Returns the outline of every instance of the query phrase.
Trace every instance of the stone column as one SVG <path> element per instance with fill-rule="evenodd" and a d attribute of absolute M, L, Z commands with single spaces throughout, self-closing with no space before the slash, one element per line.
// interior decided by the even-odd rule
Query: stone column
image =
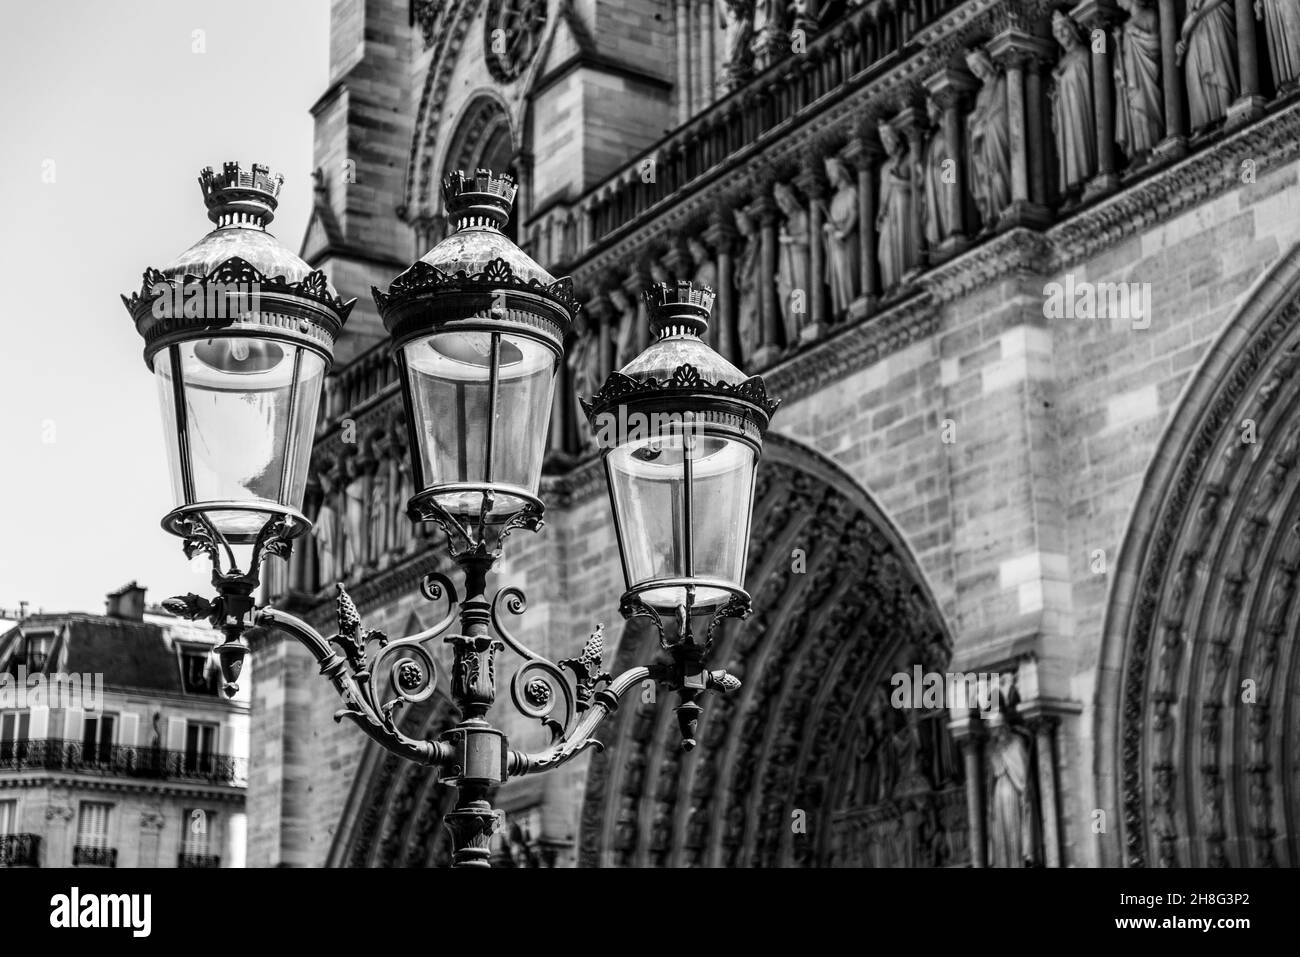
<path fill-rule="evenodd" d="M 685 123 L 692 115 L 691 51 L 691 0 L 675 0 L 678 123 Z"/>
<path fill-rule="evenodd" d="M 946 68 L 925 80 L 924 84 L 930 95 L 943 111 L 941 123 L 946 148 L 954 166 L 955 183 L 949 184 L 945 194 L 948 227 L 937 250 L 931 252 L 933 262 L 943 261 L 964 250 L 969 244 L 966 237 L 968 222 L 966 215 L 967 197 L 967 162 L 962 112 L 963 103 L 967 96 L 977 85 L 974 77 L 964 70 Z"/>
<path fill-rule="evenodd" d="M 844 152 L 845 158 L 855 166 L 857 173 L 860 271 L 859 285 L 869 311 L 873 311 L 880 294 L 880 281 L 879 264 L 877 258 L 875 166 L 884 150 L 874 132 L 861 130 L 851 139 Z"/>
<path fill-rule="evenodd" d="M 1041 90 L 1037 91 L 1039 99 L 1033 103 L 1027 101 L 1025 73 L 1035 57 L 1047 59 L 1050 49 L 1045 41 L 1013 28 L 999 33 L 988 45 L 989 54 L 1005 68 L 1011 162 L 1011 205 L 999 219 L 999 229 L 1017 226 L 1039 227 L 1048 223 L 1049 215 L 1045 207 L 1032 201 L 1030 195 L 1030 145 L 1026 110 L 1042 111 Z M 1035 153 L 1035 159 L 1042 154 L 1041 143 Z"/>
<path fill-rule="evenodd" d="M 1158 0 L 1159 21 L 1161 44 L 1161 65 L 1166 137 L 1153 151 L 1154 157 L 1164 160 L 1177 159 L 1187 153 L 1187 110 L 1184 86 L 1184 68 L 1175 65 L 1177 43 L 1179 39 L 1180 23 L 1177 12 L 1178 6 L 1176 0 Z"/>
<path fill-rule="evenodd" d="M 987 833 L 984 780 L 984 730 L 977 715 L 964 715 L 950 720 L 949 726 L 953 739 L 961 749 L 963 755 L 968 823 L 968 837 L 972 868 L 987 868 Z"/>
<path fill-rule="evenodd" d="M 809 242 L 808 297 L 809 317 L 800 332 L 800 340 L 805 342 L 814 341 L 824 334 L 828 312 L 825 280 L 826 262 L 823 230 L 827 184 L 821 165 L 822 151 L 816 150 L 814 155 L 806 157 L 804 166 L 794 181 L 807 198 L 809 210 Z"/>
<path fill-rule="evenodd" d="M 699 19 L 701 43 L 700 70 L 698 81 L 700 108 L 705 110 L 716 98 L 715 26 L 716 18 L 715 0 L 699 0 Z"/>
<path fill-rule="evenodd" d="M 1236 34 L 1240 89 L 1238 99 L 1230 106 L 1225 125 L 1230 129 L 1243 125 L 1263 114 L 1266 100 L 1261 94 L 1260 87 L 1256 23 L 1254 12 L 1255 0 L 1235 0 Z"/>
<path fill-rule="evenodd" d="M 1047 103 L 1043 93 L 1042 71 L 1051 64 L 1038 57 L 1031 57 L 1026 65 L 1025 86 L 1027 105 L 1027 127 L 1029 156 L 1030 201 L 1044 207 L 1049 206 L 1048 163 L 1049 157 L 1048 142 L 1050 135 L 1050 120 L 1046 119 L 1047 113 Z"/>
<path fill-rule="evenodd" d="M 1114 66 L 1112 29 L 1123 17 L 1111 0 L 1081 0 L 1070 12 L 1071 16 L 1089 31 L 1088 42 L 1091 48 L 1093 96 L 1097 151 L 1097 172 L 1084 189 L 1084 201 L 1114 192 L 1119 187 L 1119 177 L 1116 168 L 1115 139 Z M 1092 42 L 1092 33 L 1102 31 L 1105 41 L 1099 46 Z"/>
<path fill-rule="evenodd" d="M 775 286 L 775 277 L 777 265 L 777 230 L 780 212 L 771 194 L 771 185 L 766 183 L 751 207 L 751 213 L 760 225 L 760 311 L 761 345 L 751 360 L 755 369 L 763 368 L 775 361 L 782 351 L 782 336 Z"/>
<path fill-rule="evenodd" d="M 717 264 L 717 297 L 713 314 L 713 321 L 717 327 L 717 349 L 722 356 L 739 367 L 741 363 L 736 313 L 736 301 L 734 286 L 733 261 L 736 232 L 729 210 L 714 210 L 704 237 L 715 251 Z"/>
<path fill-rule="evenodd" d="M 1041 714 L 1029 719 L 1028 724 L 1034 735 L 1043 831 L 1044 862 L 1047 867 L 1062 867 L 1060 828 L 1058 816 L 1057 778 L 1055 754 L 1055 729 L 1059 720 L 1053 715 Z"/>

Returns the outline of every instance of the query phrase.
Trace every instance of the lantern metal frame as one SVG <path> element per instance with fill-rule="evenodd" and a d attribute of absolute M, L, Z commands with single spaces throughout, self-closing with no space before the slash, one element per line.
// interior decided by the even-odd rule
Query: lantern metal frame
<path fill-rule="evenodd" d="M 334 719 L 349 719 L 382 747 L 408 761 L 439 768 L 441 783 L 458 788 L 455 808 L 443 816 L 453 842 L 453 867 L 488 867 L 490 840 L 500 821 L 487 796 L 508 778 L 553 770 L 587 750 L 603 748 L 594 733 L 629 691 L 650 680 L 677 694 L 676 715 L 684 749 L 695 748 L 700 696 L 708 691 L 735 692 L 741 682 L 726 672 L 704 666 L 714 630 L 723 617 L 744 617 L 749 597 L 739 590 L 716 612 L 703 642 L 694 639 L 688 614 L 671 641 L 656 614 L 663 657 L 614 676 L 604 670 L 603 624 L 595 626 L 576 657 L 553 661 L 522 643 L 512 632 L 508 617 L 524 615 L 528 603 L 522 589 L 507 584 L 487 599 L 487 580 L 513 528 L 541 529 L 543 502 L 531 494 L 522 508 L 498 523 L 485 520 L 496 487 L 474 487 L 486 500 L 477 522 L 461 522 L 421 488 L 408 505 L 411 520 L 436 522 L 446 533 L 451 556 L 464 572 L 464 599 L 443 572 L 426 573 L 419 585 L 423 598 L 447 606 L 433 628 L 393 641 L 382 632 L 364 628 L 356 606 L 343 584 L 336 585 L 337 633 L 327 638 L 299 617 L 254 603 L 261 562 L 266 555 L 289 556 L 299 516 L 272 515 L 255 542 L 248 572 L 233 566 L 233 556 L 198 516 L 180 515 L 171 524 L 186 535 L 186 553 L 210 555 L 219 596 L 212 601 L 190 593 L 163 602 L 169 612 L 190 619 L 206 618 L 228 636 L 218 651 L 229 694 L 247 652 L 244 636 L 252 628 L 277 629 L 306 647 L 342 700 Z M 402 344 L 429 333 L 428 316 L 438 316 L 439 328 L 518 332 L 553 344 L 557 357 L 577 306 L 568 278 L 547 283 L 518 277 L 504 260 L 494 260 L 480 272 L 449 274 L 420 262 L 397 278 L 387 293 L 373 292 L 392 337 L 399 366 Z M 599 396 L 612 399 L 631 383 L 643 393 L 685 403 L 691 396 L 765 423 L 775 407 L 758 378 L 736 386 L 700 383 L 679 369 L 689 386 L 625 382 L 613 376 Z M 495 658 L 507 647 L 522 659 L 510 682 L 511 701 L 522 716 L 538 721 L 549 734 L 548 745 L 533 753 L 510 748 L 506 735 L 485 718 L 496 697 Z M 437 644 L 451 645 L 450 694 L 461 720 L 432 741 L 406 736 L 398 725 L 400 708 L 429 699 L 437 691 Z M 409 380 L 404 371 L 401 386 L 407 413 L 413 467 L 419 467 Z M 635 593 L 627 594 L 620 610 L 629 620 L 643 614 Z M 482 200 L 493 216 L 501 213 L 500 195 Z M 534 321 L 520 317 L 530 306 L 542 317 Z M 222 554 L 230 556 L 231 568 L 221 570 Z M 493 175 L 479 170 L 479 182 Z"/>
<path fill-rule="evenodd" d="M 590 400 L 582 400 L 583 409 L 594 430 L 605 417 L 622 410 L 627 420 L 640 413 L 646 422 L 667 421 L 672 426 L 660 436 L 680 435 L 684 445 L 700 433 L 742 443 L 753 449 L 755 468 L 761 456 L 763 434 L 781 401 L 769 397 L 763 377 L 752 376 L 736 382 L 705 378 L 693 364 L 683 362 L 664 377 L 628 375 L 625 371 L 614 371 Z M 686 601 L 673 609 L 679 641 L 693 639 L 697 588 L 707 587 L 726 593 L 729 598 L 702 607 L 710 612 L 704 634 L 703 649 L 706 654 L 723 619 L 747 617 L 753 604 L 746 590 L 724 580 L 693 575 L 695 529 L 692 522 L 694 489 L 692 456 L 683 454 L 683 506 L 682 542 L 687 574 L 658 578 L 634 584 L 609 455 L 617 445 L 606 445 L 601 452 L 626 586 L 619 612 L 627 619 L 645 617 L 656 630 L 662 648 L 670 647 L 662 615 L 667 609 L 649 604 L 642 596 L 653 590 L 678 587 L 683 589 Z M 699 339 L 706 333 L 714 296 L 712 289 L 686 281 L 653 283 L 642 295 L 649 307 L 652 330 L 662 339 L 675 336 Z"/>
<path fill-rule="evenodd" d="M 415 522 L 433 521 L 447 534 L 453 555 L 491 547 L 498 556 L 505 538 L 515 527 L 537 531 L 543 524 L 544 504 L 532 490 L 492 479 L 497 453 L 496 415 L 499 399 L 500 338 L 506 334 L 534 341 L 548 350 L 557 364 L 563 360 L 564 345 L 579 307 L 570 277 L 546 280 L 518 274 L 507 258 L 497 256 L 475 270 L 446 270 L 421 259 L 393 280 L 386 292 L 372 286 L 376 306 L 391 338 L 390 353 L 399 368 L 415 491 L 408 503 L 407 514 Z M 416 424 L 405 345 L 424 337 L 451 333 L 481 334 L 491 336 L 492 351 L 483 482 L 428 482 Z M 517 187 L 510 176 L 480 169 L 471 176 L 459 170 L 444 176 L 443 197 L 454 230 L 485 227 L 498 231 L 507 223 Z M 472 492 L 481 496 L 477 520 L 463 520 L 441 504 L 442 495 Z M 522 503 L 520 508 L 492 522 L 488 518 L 498 495 L 507 495 Z"/>

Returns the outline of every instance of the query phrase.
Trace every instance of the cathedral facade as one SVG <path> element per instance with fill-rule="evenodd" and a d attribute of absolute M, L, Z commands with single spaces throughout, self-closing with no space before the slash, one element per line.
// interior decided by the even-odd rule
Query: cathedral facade
<path fill-rule="evenodd" d="M 604 480 L 579 402 L 649 342 L 643 291 L 654 281 L 688 278 L 716 289 L 710 344 L 782 399 L 758 473 L 747 578 L 754 614 L 724 627 L 712 660 L 743 681 L 739 692 L 706 700 L 695 751 L 682 752 L 670 701 L 634 695 L 597 735 L 606 746 L 550 774 L 508 782 L 493 798 L 504 814 L 498 862 L 550 866 L 1265 866 L 1300 864 L 1300 600 L 1294 599 L 1300 567 L 1300 0 L 446 0 L 332 0 L 331 83 L 315 106 L 316 199 L 301 255 L 357 303 L 340 346 L 315 444 L 306 512 L 316 527 L 269 584 L 277 603 L 334 633 L 334 582 L 345 582 L 368 626 L 397 637 L 425 630 L 441 613 L 419 593 L 422 575 L 450 565 L 437 529 L 413 528 L 403 513 L 412 489 L 397 376 L 371 296 L 445 235 L 438 183 L 452 169 L 508 171 L 520 186 L 509 234 L 553 275 L 571 275 L 583 304 L 556 392 L 543 488 L 546 528 L 513 536 L 495 582 L 527 593 L 518 636 L 553 659 L 574 655 L 600 622 L 617 671 L 652 658 L 654 636 L 617 615 L 623 585 Z M 254 643 L 248 858 L 250 865 L 430 866 L 449 857 L 441 818 L 453 798 L 430 769 L 406 765 L 331 716 L 336 704 L 305 650 L 269 631 Z M 406 734 L 434 737 L 457 719 L 442 692 L 400 716 Z M 517 748 L 536 747 L 544 733 L 500 699 L 493 714 Z"/>

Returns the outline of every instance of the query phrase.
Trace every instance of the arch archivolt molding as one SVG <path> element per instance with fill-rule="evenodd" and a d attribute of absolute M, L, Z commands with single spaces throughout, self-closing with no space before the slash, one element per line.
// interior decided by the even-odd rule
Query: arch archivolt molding
<path fill-rule="evenodd" d="M 828 463 L 785 440 L 767 448 L 759 474 L 748 577 L 755 590 L 755 615 L 748 622 L 727 625 L 715 648 L 715 660 L 745 682 L 737 694 L 711 698 L 700 721 L 701 747 L 687 754 L 674 745 L 671 709 L 645 700 L 621 714 L 607 753 L 592 757 L 582 817 L 580 859 L 585 865 L 780 866 L 826 863 L 954 863 L 966 857 L 964 793 L 954 780 L 923 780 L 931 761 L 921 753 L 923 714 L 886 709 L 864 717 L 869 699 L 887 700 L 888 676 L 896 669 L 921 663 L 926 670 L 943 670 L 952 645 L 925 580 L 898 533 L 864 493 Z M 898 772 L 872 794 L 874 819 L 858 827 L 857 791 L 840 780 L 858 772 L 842 753 L 863 720 L 876 731 L 877 743 L 900 742 Z M 649 655 L 654 641 L 637 628 L 628 628 L 619 647 L 617 668 Z M 803 548 L 806 565 L 796 570 L 792 552 Z M 939 811 L 946 799 L 953 810 L 941 825 Z M 895 837 L 890 847 L 875 839 L 887 830 Z M 930 829 L 919 839 L 918 820 Z"/>
<path fill-rule="evenodd" d="M 1300 717 L 1294 704 L 1300 691 L 1300 655 L 1295 637 L 1300 611 L 1295 595 L 1300 566 L 1300 472 L 1300 247 L 1295 247 L 1253 289 L 1196 374 L 1172 421 L 1138 502 L 1114 580 L 1130 589 L 1113 588 L 1102 650 L 1102 677 L 1098 689 L 1098 767 L 1101 806 L 1116 797 L 1122 809 L 1122 848 L 1102 848 L 1133 866 L 1270 866 L 1300 863 L 1296 818 L 1300 796 Z M 1119 772 L 1111 795 L 1103 772 L 1108 766 Z"/>

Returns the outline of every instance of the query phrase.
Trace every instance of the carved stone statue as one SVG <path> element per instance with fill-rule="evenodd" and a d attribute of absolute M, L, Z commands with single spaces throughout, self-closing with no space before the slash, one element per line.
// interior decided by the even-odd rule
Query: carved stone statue
<path fill-rule="evenodd" d="M 390 546 L 387 535 L 390 495 L 387 471 L 381 463 L 372 480 L 370 499 L 368 506 L 368 548 L 370 561 L 377 563 L 386 553 Z"/>
<path fill-rule="evenodd" d="M 1295 84 L 1300 78 L 1300 0 L 1255 0 L 1256 17 L 1265 22 L 1269 60 L 1275 82 L 1279 88 Z"/>
<path fill-rule="evenodd" d="M 616 287 L 609 290 L 608 298 L 612 307 L 617 330 L 615 341 L 614 369 L 620 369 L 638 353 L 636 347 L 638 311 L 636 305 L 622 287 Z"/>
<path fill-rule="evenodd" d="M 985 231 L 991 231 L 1010 202 L 1010 140 L 1005 78 L 985 50 L 977 48 L 968 51 L 965 58 L 969 67 L 981 84 L 973 109 L 967 120 L 967 135 L 970 153 L 968 168 L 971 192 Z"/>
<path fill-rule="evenodd" d="M 858 228 L 858 191 L 853 178 L 843 161 L 835 157 L 828 157 L 824 163 L 832 192 L 830 202 L 825 208 L 825 220 L 823 227 L 825 247 L 826 281 L 830 290 L 831 308 L 834 315 L 842 316 L 859 293 L 857 287 L 859 255 Z"/>
<path fill-rule="evenodd" d="M 753 0 L 721 0 L 718 4 L 719 23 L 723 30 L 721 70 L 723 91 L 728 92 L 742 84 L 750 74 L 751 48 L 753 37 Z"/>
<path fill-rule="evenodd" d="M 1055 80 L 1051 94 L 1051 114 L 1058 155 L 1058 182 L 1063 191 L 1070 192 L 1085 183 L 1096 171 L 1097 155 L 1091 73 L 1091 51 L 1083 41 L 1077 22 L 1058 9 L 1052 15 L 1053 34 L 1062 51 L 1061 59 L 1052 72 Z"/>
<path fill-rule="evenodd" d="M 704 241 L 694 235 L 687 239 L 687 247 L 695 268 L 693 282 L 706 286 L 715 291 L 717 290 L 718 278 L 717 268 Z"/>
<path fill-rule="evenodd" d="M 898 284 L 906 273 L 916 265 L 919 259 L 919 240 L 915 217 L 916 186 L 907 154 L 907 144 L 888 123 L 881 123 L 878 130 L 887 155 L 880 169 L 879 212 L 877 216 L 878 254 L 881 270 L 881 286 L 887 290 Z"/>
<path fill-rule="evenodd" d="M 1188 0 L 1187 13 L 1176 48 L 1176 64 L 1185 67 L 1190 123 L 1191 130 L 1195 130 L 1223 118 L 1238 94 L 1239 86 L 1236 63 L 1236 29 L 1232 4 L 1227 0 Z"/>
<path fill-rule="evenodd" d="M 777 289 L 781 314 L 784 320 L 787 344 L 796 343 L 802 326 L 807 323 L 811 294 L 809 283 L 809 219 L 807 210 L 788 184 L 778 183 L 773 187 L 773 197 L 784 216 L 778 235 L 778 258 Z"/>
<path fill-rule="evenodd" d="M 736 208 L 733 215 L 742 246 L 737 256 L 734 271 L 734 283 L 737 295 L 737 314 L 740 345 L 743 361 L 748 362 L 761 345 L 760 293 L 761 289 L 761 238 L 756 224 L 751 216 L 741 209 Z"/>
<path fill-rule="evenodd" d="M 1022 867 L 1035 862 L 1032 787 L 1028 744 L 1024 732 L 1002 724 L 994 734 L 990 750 L 990 765 L 991 789 L 989 843 L 989 865 L 995 867 Z"/>
<path fill-rule="evenodd" d="M 337 517 L 334 510 L 327 501 L 321 504 L 316 520 L 311 532 L 316 544 L 318 576 L 317 587 L 330 587 L 337 581 L 336 555 L 337 527 Z"/>
<path fill-rule="evenodd" d="M 598 353 L 599 343 L 588 325 L 584 310 L 580 310 L 575 318 L 573 327 L 575 336 L 567 351 L 567 360 L 569 368 L 572 399 L 576 421 L 580 426 L 575 430 L 580 449 L 590 448 L 594 443 L 594 438 L 589 429 L 582 427 L 586 417 L 578 398 L 591 398 L 602 384 L 598 379 L 599 357 Z"/>
<path fill-rule="evenodd" d="M 948 143 L 942 120 L 943 109 L 933 97 L 927 100 L 927 113 L 932 129 L 925 151 L 922 170 L 923 184 L 923 209 L 924 237 L 930 248 L 937 247 L 952 230 L 955 224 L 950 221 L 949 191 L 955 188 L 955 152 Z"/>
<path fill-rule="evenodd" d="M 1115 32 L 1116 55 L 1115 64 L 1116 141 L 1130 158 L 1147 153 L 1158 144 L 1163 135 L 1163 95 L 1161 83 L 1161 52 L 1158 17 L 1149 0 L 1119 0 L 1119 4 L 1128 14 L 1128 18 Z"/>
<path fill-rule="evenodd" d="M 354 457 L 347 460 L 348 478 L 343 490 L 344 504 L 343 524 L 344 538 L 344 575 L 350 575 L 354 569 L 359 569 L 365 558 L 362 552 L 363 538 L 363 530 L 366 524 L 366 508 L 364 488 L 364 480 L 358 460 Z"/>

